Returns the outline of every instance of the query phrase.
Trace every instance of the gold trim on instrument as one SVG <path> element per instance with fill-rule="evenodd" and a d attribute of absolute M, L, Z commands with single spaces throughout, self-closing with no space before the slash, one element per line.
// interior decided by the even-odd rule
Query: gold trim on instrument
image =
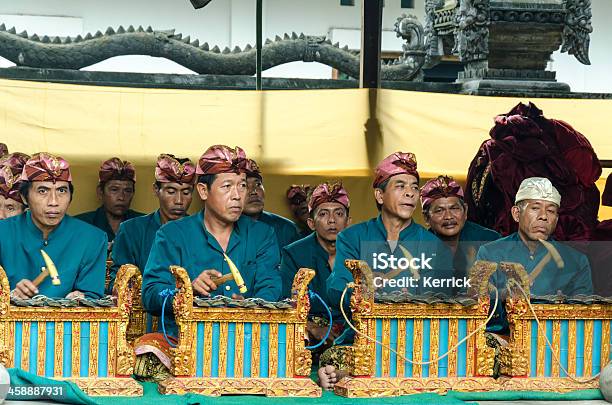
<path fill-rule="evenodd" d="M 300 379 L 301 383 L 293 386 L 293 376 L 309 376 L 312 362 L 310 350 L 305 349 L 304 338 L 307 317 L 310 306 L 307 291 L 307 285 L 314 276 L 315 271 L 301 268 L 296 275 L 293 285 L 293 300 L 296 306 L 287 309 L 198 307 L 193 305 L 193 292 L 187 271 L 179 266 L 171 266 L 170 271 L 175 276 L 177 292 L 172 303 L 178 330 L 178 346 L 171 349 L 173 379 L 163 391 L 169 393 L 184 390 L 184 384 L 189 384 L 189 391 L 217 395 L 213 392 L 234 393 L 255 393 L 248 384 L 254 384 L 260 387 L 258 392 L 275 392 L 279 390 L 296 395 L 306 395 L 301 388 L 305 379 Z M 193 352 L 195 352 L 198 322 L 205 322 L 204 377 L 195 377 L 196 358 Z M 212 341 L 212 323 L 219 323 L 219 377 L 211 377 Z M 235 323 L 234 378 L 227 378 L 228 328 L 229 323 Z M 286 334 L 285 339 L 286 349 L 285 368 L 288 378 L 277 378 L 279 367 L 279 339 L 278 332 L 280 324 L 285 325 Z M 245 332 L 245 323 L 251 323 L 251 352 L 244 352 Z M 250 356 L 251 376 L 245 379 L 243 370 L 246 356 Z M 265 344 L 268 350 L 268 363 L 261 364 L 261 344 Z M 268 325 L 268 340 L 262 343 L 262 325 Z M 266 367 L 268 377 L 261 379 L 262 367 Z M 287 390 L 276 385 L 288 383 Z M 217 387 L 213 391 L 202 387 Z"/>
<path fill-rule="evenodd" d="M 21 368 L 24 370 L 29 371 L 30 359 L 30 335 L 31 323 L 25 320 L 22 325 L 22 357 Z"/>
<path fill-rule="evenodd" d="M 467 341 L 467 348 L 466 355 L 467 353 L 466 370 L 466 376 L 470 376 L 474 375 L 475 371 L 476 352 L 476 348 L 477 340 L 476 336 L 471 336 Z M 477 321 L 473 319 L 467 319 L 467 335 L 476 328 Z M 479 351 L 487 346 L 479 346 Z"/>
<path fill-rule="evenodd" d="M 204 322 L 205 328 L 205 336 L 204 343 L 205 341 L 204 354 L 204 370 L 203 375 L 206 377 L 210 377 L 212 374 L 212 336 L 213 322 Z"/>
<path fill-rule="evenodd" d="M 46 349 L 46 322 L 38 322 L 38 336 L 37 359 L 37 374 L 41 376 L 45 376 Z"/>
<path fill-rule="evenodd" d="M 243 356 L 244 348 L 244 323 L 237 323 L 235 329 L 235 346 L 234 375 L 235 378 L 243 378 L 243 370 L 244 360 Z"/>
<path fill-rule="evenodd" d="M 607 365 L 610 360 L 610 332 L 611 334 L 610 325 L 610 320 L 602 320 L 602 341 L 601 356 L 601 360 L 600 364 L 602 369 Z"/>
<path fill-rule="evenodd" d="M 398 342 L 397 351 L 403 356 L 405 356 L 406 348 L 406 320 L 402 319 L 398 319 L 398 337 L 397 335 Z M 405 373 L 405 361 L 401 356 L 396 356 L 396 360 L 397 364 L 396 368 L 398 377 L 404 377 Z"/>
<path fill-rule="evenodd" d="M 439 347 L 439 320 L 435 318 L 430 320 L 430 350 L 429 361 L 433 360 L 438 357 Z M 437 361 L 430 364 L 429 372 L 429 376 L 434 377 L 438 377 L 438 363 Z"/>
<path fill-rule="evenodd" d="M 258 395 L 264 395 L 270 397 L 320 397 L 322 393 L 321 388 L 314 383 L 311 379 L 305 378 L 200 378 L 172 377 L 162 381 L 159 385 L 159 391 L 163 394 L 176 394 L 181 395 L 187 393 L 196 393 L 201 395 L 214 396 L 239 394 Z"/>
<path fill-rule="evenodd" d="M 278 324 L 273 323 L 269 325 L 268 354 L 269 352 L 268 361 L 268 375 L 271 379 L 277 377 L 278 371 Z"/>
<path fill-rule="evenodd" d="M 592 320 L 585 320 L 584 325 L 585 323 L 584 332 L 585 330 L 584 343 L 584 376 L 589 377 L 592 375 L 592 364 L 593 334 L 594 324 Z"/>
<path fill-rule="evenodd" d="M 453 347 L 458 343 L 458 319 L 449 319 L 449 341 L 448 348 L 449 350 Z M 457 377 L 457 365 L 458 357 L 457 352 L 454 350 L 449 353 L 448 360 L 448 377 Z"/>
<path fill-rule="evenodd" d="M 541 322 L 540 325 L 542 325 L 538 328 L 537 351 L 537 361 L 536 376 L 540 377 L 544 377 L 545 373 L 545 354 L 547 347 L 545 338 L 547 331 L 547 327 L 546 322 Z"/>
<path fill-rule="evenodd" d="M 81 307 L 31 307 L 11 306 L 7 279 L 4 270 L 0 267 L 0 336 L 0 358 L 7 359 L 6 352 L 22 351 L 22 364 L 12 364 L 14 357 L 8 357 L 12 363 L 5 362 L 30 372 L 30 349 L 36 349 L 36 360 L 35 373 L 44 377 L 47 366 L 53 361 L 54 379 L 73 381 L 89 395 L 121 395 L 125 396 L 142 395 L 142 387 L 130 378 L 118 378 L 115 371 L 127 376 L 131 375 L 135 358 L 133 348 L 126 343 L 126 331 L 134 296 L 134 284 L 131 280 L 135 278 L 138 272 L 137 268 L 128 265 L 121 268 L 117 274 L 116 283 L 118 298 L 116 306 L 99 308 Z M 109 332 L 107 360 L 108 378 L 97 378 L 99 355 L 99 322 L 108 322 Z M 80 377 L 81 361 L 81 323 L 90 324 L 89 373 L 87 377 Z M 64 359 L 64 343 L 65 323 L 70 323 L 72 327 L 70 339 L 72 349 L 66 353 L 71 359 Z M 15 322 L 22 322 L 22 346 L 15 349 Z M 37 322 L 38 333 L 36 347 L 30 347 L 33 322 Z M 71 377 L 64 378 L 64 360 L 70 361 L 72 370 Z M 46 348 L 50 338 L 54 340 L 54 355 L 48 358 Z M 54 323 L 54 335 L 48 335 L 46 327 Z"/>
<path fill-rule="evenodd" d="M 423 329 L 423 319 L 414 319 L 414 329 L 413 352 L 413 361 L 422 362 L 422 351 Z M 413 364 L 413 377 L 421 377 L 422 366 L 419 364 Z"/>
<path fill-rule="evenodd" d="M 554 320 L 553 323 L 552 340 L 553 354 L 551 372 L 552 377 L 560 377 L 560 368 L 558 363 L 554 359 L 555 357 L 560 360 L 561 359 L 560 354 L 560 320 Z"/>
<path fill-rule="evenodd" d="M 219 331 L 220 331 L 219 347 L 218 360 L 218 375 L 221 377 L 226 377 L 227 352 L 227 348 L 228 340 L 227 342 L 228 330 L 228 323 L 222 322 L 224 323 L 220 323 Z"/>
<path fill-rule="evenodd" d="M 89 377 L 98 377 L 98 368 L 99 346 L 99 322 L 93 322 L 90 327 L 90 342 L 89 365 Z"/>
<path fill-rule="evenodd" d="M 72 322 L 72 377 L 80 377 L 80 359 L 81 355 L 80 344 L 80 322 Z"/>
<path fill-rule="evenodd" d="M 291 349 L 295 347 L 294 335 L 295 337 L 295 325 L 291 324 L 287 324 L 287 342 L 286 363 L 287 361 L 286 375 L 290 378 L 295 376 L 294 363 L 294 350 Z"/>
<path fill-rule="evenodd" d="M 390 377 L 390 352 L 389 348 L 390 344 L 390 319 L 382 319 L 382 343 L 381 347 L 382 353 L 382 377 Z"/>
<path fill-rule="evenodd" d="M 259 348 L 260 346 L 260 323 L 252 323 L 252 341 L 251 348 L 252 352 L 251 365 L 251 377 L 258 378 L 260 375 L 260 352 Z"/>
<path fill-rule="evenodd" d="M 576 320 L 569 320 L 568 323 L 568 367 L 567 369 L 570 376 L 576 376 L 576 360 L 575 351 L 570 350 L 575 350 L 576 346 Z"/>
<path fill-rule="evenodd" d="M 55 327 L 55 345 L 54 368 L 54 377 L 63 377 L 63 369 L 64 333 L 64 322 L 56 322 Z"/>

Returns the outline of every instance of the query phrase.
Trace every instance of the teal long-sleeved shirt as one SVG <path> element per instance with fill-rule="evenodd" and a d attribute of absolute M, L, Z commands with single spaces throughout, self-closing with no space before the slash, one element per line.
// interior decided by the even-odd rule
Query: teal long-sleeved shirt
<path fill-rule="evenodd" d="M 530 288 L 530 294 L 538 296 L 561 293 L 568 296 L 593 293 L 590 264 L 585 255 L 567 245 L 553 240 L 549 240 L 558 251 L 564 261 L 564 267 L 559 270 L 553 259 L 548 263 Z M 517 232 L 506 237 L 481 246 L 477 255 L 477 260 L 485 260 L 498 263 L 503 262 L 513 262 L 522 264 L 529 275 L 548 252 L 540 243 L 532 255 Z M 487 328 L 490 331 L 503 334 L 509 332 L 503 303 L 500 302 L 494 315 Z M 501 292 L 506 286 L 507 281 L 504 273 L 498 269 L 492 276 L 490 281 Z"/>
<path fill-rule="evenodd" d="M 143 274 L 142 295 L 145 309 L 155 315 L 161 315 L 164 298 L 159 295 L 164 289 L 175 289 L 175 281 L 169 270 L 169 266 L 178 265 L 186 269 L 192 281 L 203 271 L 209 269 L 214 269 L 223 274 L 231 273 L 223 255 L 223 250 L 213 235 L 206 230 L 203 221 L 203 210 L 197 214 L 167 223 L 158 230 Z M 279 251 L 273 229 L 264 223 L 242 216 L 235 224 L 227 247 L 226 253 L 238 268 L 248 289 L 247 293 L 242 294 L 245 298 L 255 297 L 270 301 L 278 300 L 281 293 L 281 281 L 278 273 Z M 212 293 L 231 297 L 234 294 L 240 294 L 238 286 L 231 280 Z M 172 299 L 167 299 L 165 308 L 166 328 L 172 332 L 176 331 L 172 318 Z"/>
<path fill-rule="evenodd" d="M 387 233 L 380 216 L 352 226 L 339 233 L 336 244 L 336 257 L 333 270 L 327 281 L 327 295 L 333 305 L 338 309 L 341 296 L 346 284 L 353 281 L 353 276 L 344 264 L 346 259 L 356 259 L 366 261 L 374 272 L 388 273 L 391 269 L 379 269 L 383 266 L 374 263 L 374 254 L 382 253 L 400 258 L 404 256 L 398 245 L 392 253 L 387 240 Z M 441 279 L 450 279 L 453 275 L 451 252 L 441 240 L 420 225 L 412 221 L 410 225 L 401 231 L 398 242 L 409 251 L 414 258 L 421 257 L 432 258 L 427 262 L 431 269 L 425 268 L 420 270 L 420 280 L 414 288 L 408 288 L 412 294 L 421 294 L 428 291 L 444 293 L 450 295 L 451 287 L 431 287 L 423 282 L 427 276 L 428 280 Z M 349 295 L 345 296 L 345 308 L 348 309 Z M 407 277 L 411 273 L 405 272 L 397 277 Z"/>
<path fill-rule="evenodd" d="M 105 233 L 94 227 L 66 214 L 59 225 L 44 239 L 42 233 L 32 221 L 30 210 L 20 215 L 0 221 L 0 262 L 6 273 L 12 290 L 21 279 L 35 279 L 45 264 L 40 252 L 41 248 L 50 256 L 57 268 L 61 284 L 57 286 L 52 284 L 51 277 L 47 277 L 38 287 L 40 294 L 53 298 L 63 298 L 69 293 L 76 290 L 83 292 L 88 298 L 101 298 L 104 293 L 106 266 L 107 239 Z"/>
<path fill-rule="evenodd" d="M 136 217 L 121 223 L 120 227 L 114 242 L 112 253 L 112 259 L 113 263 L 110 270 L 110 281 L 107 293 L 112 291 L 117 272 L 120 267 L 125 264 L 132 264 L 138 267 L 141 272 L 144 271 L 155 236 L 161 225 L 159 210 L 147 215 Z"/>
<path fill-rule="evenodd" d="M 100 206 L 97 210 L 82 213 L 75 216 L 76 218 L 88 223 L 106 232 L 108 241 L 112 242 L 116 236 L 107 219 L 104 206 Z M 124 221 L 144 215 L 143 213 L 128 209 L 123 220 Z"/>
<path fill-rule="evenodd" d="M 309 285 L 309 290 L 319 295 L 324 302 L 329 306 L 331 302 L 327 296 L 326 283 L 331 271 L 328 260 L 329 256 L 317 240 L 315 232 L 283 248 L 281 257 L 280 274 L 283 286 L 282 293 L 282 298 L 289 298 L 291 295 L 291 289 L 294 278 L 300 268 L 308 268 L 316 271 L 316 273 Z M 327 319 L 328 314 L 325 308 L 318 299 L 313 299 L 311 302 L 310 314 Z M 342 318 L 338 310 L 332 308 L 332 316 L 334 321 L 340 321 Z"/>
<path fill-rule="evenodd" d="M 263 211 L 260 215 L 258 220 L 270 226 L 274 229 L 279 249 L 281 249 L 286 246 L 299 239 L 300 239 L 299 230 L 294 222 L 288 219 L 276 214 L 265 211 Z"/>
<path fill-rule="evenodd" d="M 455 271 L 455 277 L 461 277 L 466 276 L 468 271 L 472 266 L 474 262 L 478 251 L 481 246 L 487 243 L 501 238 L 501 235 L 497 232 L 470 221 L 466 221 L 463 228 L 460 233 L 458 246 L 454 256 L 453 263 Z M 466 289 L 459 289 L 455 292 L 464 292 Z"/>

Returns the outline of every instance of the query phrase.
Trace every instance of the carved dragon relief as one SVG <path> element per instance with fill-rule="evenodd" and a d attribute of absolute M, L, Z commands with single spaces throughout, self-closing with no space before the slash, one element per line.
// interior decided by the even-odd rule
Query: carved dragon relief
<path fill-rule="evenodd" d="M 591 23 L 592 14 L 590 0 L 566 0 L 565 4 L 566 12 L 566 23 L 563 30 L 561 52 L 566 52 L 571 55 L 575 56 L 577 60 L 586 65 L 590 65 L 590 60 L 588 55 L 590 42 L 590 34 L 593 30 Z"/>
<path fill-rule="evenodd" d="M 199 74 L 240 75 L 255 75 L 256 50 L 249 44 L 243 49 L 236 47 L 232 50 L 227 47 L 222 50 L 217 46 L 211 47 L 206 42 L 201 45 L 198 39 L 192 40 L 173 30 L 156 31 L 151 28 L 120 27 L 116 30 L 110 27 L 104 32 L 73 37 L 55 37 L 31 35 L 24 31 L 18 34 L 14 28 L 6 29 L 6 25 L 0 24 L 0 55 L 19 66 L 77 70 L 116 56 L 131 55 L 145 55 L 169 59 Z M 360 61 L 358 52 L 349 50 L 348 46 L 340 48 L 339 43 L 332 44 L 326 36 L 311 36 L 295 33 L 278 36 L 273 40 L 267 39 L 262 49 L 263 70 L 287 63 L 298 61 L 323 63 L 354 78 L 359 76 Z M 425 48 L 422 26 L 414 16 L 401 15 L 396 24 L 397 35 L 407 41 L 402 56 L 381 66 L 381 79 L 386 80 L 421 80 L 419 73 L 425 60 Z"/>

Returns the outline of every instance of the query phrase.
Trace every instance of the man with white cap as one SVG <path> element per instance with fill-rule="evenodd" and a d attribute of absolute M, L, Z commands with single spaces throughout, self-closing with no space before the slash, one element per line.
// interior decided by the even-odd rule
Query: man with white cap
<path fill-rule="evenodd" d="M 567 296 L 574 296 L 578 294 L 592 294 L 591 269 L 586 256 L 568 246 L 550 239 L 557 225 L 562 196 L 547 178 L 532 177 L 523 180 L 515 197 L 515 204 L 511 209 L 512 218 L 518 223 L 518 231 L 506 237 L 481 246 L 477 255 L 477 260 L 485 260 L 495 262 L 508 262 L 521 263 L 529 275 L 531 294 L 538 296 L 561 293 Z M 493 332 L 503 333 L 507 331 L 507 324 L 499 311 L 494 317 L 488 329 Z M 491 281 L 500 291 L 506 287 L 506 276 L 498 269 Z M 504 307 L 498 305 L 498 310 Z"/>

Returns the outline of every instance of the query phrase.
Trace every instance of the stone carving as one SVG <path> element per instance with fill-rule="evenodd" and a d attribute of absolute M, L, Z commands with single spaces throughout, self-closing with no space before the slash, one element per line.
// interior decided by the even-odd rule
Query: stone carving
<path fill-rule="evenodd" d="M 590 0 L 566 0 L 566 13 L 565 24 L 563 32 L 563 42 L 561 48 L 561 52 L 566 52 L 571 55 L 575 56 L 577 60 L 586 65 L 590 65 L 590 60 L 588 55 L 590 40 L 590 34 L 593 30 L 591 23 L 591 17 L 592 17 Z"/>
<path fill-rule="evenodd" d="M 174 30 L 158 31 L 148 28 L 130 26 L 126 29 L 121 26 L 116 30 L 110 27 L 104 32 L 73 37 L 55 37 L 31 35 L 24 31 L 18 34 L 14 28 L 6 29 L 6 25 L 0 24 L 0 54 L 17 65 L 27 67 L 77 70 L 115 56 L 128 55 L 146 55 L 166 58 L 200 74 L 237 75 L 255 75 L 256 50 L 249 44 L 243 49 L 238 47 L 221 49 L 217 46 L 212 47 L 206 42 L 201 45 L 198 39 L 193 40 L 188 36 L 184 37 Z M 354 78 L 358 78 L 360 65 L 358 53 L 346 47 L 340 48 L 339 43 L 332 44 L 331 40 L 323 36 L 311 36 L 293 33 L 276 36 L 274 40 L 267 39 L 262 49 L 263 70 L 294 61 L 317 62 L 327 65 Z M 421 79 L 420 71 L 425 57 L 423 29 L 416 17 L 403 15 L 397 20 L 397 35 L 405 39 L 404 52 L 399 58 L 381 67 L 381 79 L 386 80 L 399 80 L 408 81 Z"/>

